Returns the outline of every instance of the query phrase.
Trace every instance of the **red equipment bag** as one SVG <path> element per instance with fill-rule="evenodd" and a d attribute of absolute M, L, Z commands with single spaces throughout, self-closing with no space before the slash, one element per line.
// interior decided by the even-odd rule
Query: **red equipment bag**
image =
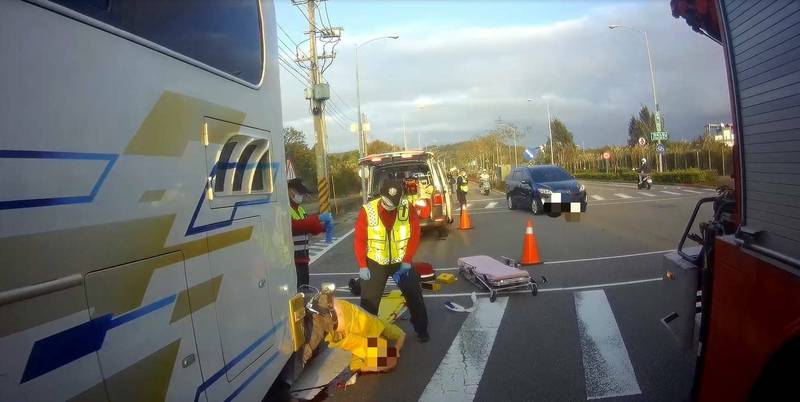
<path fill-rule="evenodd" d="M 422 281 L 429 281 L 435 279 L 435 272 L 431 264 L 424 262 L 416 262 L 412 264 L 412 267 L 418 275 Z"/>

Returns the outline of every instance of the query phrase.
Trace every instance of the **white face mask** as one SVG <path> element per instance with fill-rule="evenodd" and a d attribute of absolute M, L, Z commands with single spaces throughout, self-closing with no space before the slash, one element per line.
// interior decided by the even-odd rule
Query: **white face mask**
<path fill-rule="evenodd" d="M 381 203 L 384 209 L 388 211 L 392 211 L 396 209 L 396 205 L 392 204 L 390 200 L 389 200 L 385 197 L 381 196 Z"/>
<path fill-rule="evenodd" d="M 293 193 L 291 196 L 293 202 L 297 204 L 301 204 L 303 202 L 304 198 L 305 197 L 301 194 L 299 194 Z"/>

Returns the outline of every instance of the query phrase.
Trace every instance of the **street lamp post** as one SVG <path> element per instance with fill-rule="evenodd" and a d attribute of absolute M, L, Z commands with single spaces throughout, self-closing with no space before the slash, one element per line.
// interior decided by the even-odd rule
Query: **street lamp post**
<path fill-rule="evenodd" d="M 375 41 L 383 39 L 398 39 L 399 35 L 392 35 L 390 36 L 384 36 L 371 39 L 361 44 L 356 44 L 355 48 L 356 68 L 357 106 L 358 120 L 359 149 L 359 153 L 361 158 L 365 157 L 367 153 L 367 144 L 363 128 L 363 118 L 361 110 L 360 91 L 359 68 L 359 48 Z M 366 186 L 366 179 L 362 173 L 361 175 L 362 193 L 362 199 L 365 204 L 366 202 L 367 195 Z"/>
<path fill-rule="evenodd" d="M 662 131 L 662 121 L 660 113 L 660 108 L 657 99 L 657 95 L 654 70 L 652 59 L 651 48 L 650 48 L 648 35 L 646 31 L 636 28 L 618 24 L 612 24 L 607 27 L 612 30 L 618 28 L 624 28 L 644 35 L 648 59 L 648 63 L 651 77 L 652 95 L 653 96 L 656 118 L 656 131 Z M 660 153 L 658 156 L 658 168 L 659 172 L 662 171 L 662 158 Z M 662 140 L 658 140 L 659 145 Z"/>
<path fill-rule="evenodd" d="M 549 138 L 550 142 L 550 148 L 551 164 L 556 164 L 554 163 L 554 159 L 553 146 L 554 146 L 552 136 L 552 127 L 550 111 L 549 102 L 550 101 L 545 98 L 544 98 L 546 105 L 548 125 Z M 534 99 L 530 98 L 526 100 L 530 102 L 534 101 Z"/>

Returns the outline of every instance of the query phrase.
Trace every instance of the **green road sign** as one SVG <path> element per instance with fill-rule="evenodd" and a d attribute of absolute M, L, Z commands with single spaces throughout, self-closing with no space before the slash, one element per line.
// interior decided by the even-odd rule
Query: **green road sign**
<path fill-rule="evenodd" d="M 664 131 L 654 131 L 656 132 L 651 132 L 651 140 L 654 141 L 664 141 L 668 140 L 668 132 Z"/>

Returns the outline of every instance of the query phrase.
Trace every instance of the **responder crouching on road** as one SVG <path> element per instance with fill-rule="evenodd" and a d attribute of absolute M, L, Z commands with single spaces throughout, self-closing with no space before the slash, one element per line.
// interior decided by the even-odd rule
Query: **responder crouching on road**
<path fill-rule="evenodd" d="M 325 222 L 330 223 L 332 218 L 330 213 L 327 212 L 319 215 L 308 215 L 301 205 L 306 197 L 312 193 L 309 189 L 305 187 L 299 178 L 288 180 L 288 189 L 290 204 L 290 211 L 292 222 L 292 232 L 294 247 L 294 253 L 298 290 L 304 285 L 309 285 L 309 264 L 310 260 L 309 249 L 309 241 L 311 236 L 322 233 L 325 229 Z"/>
<path fill-rule="evenodd" d="M 462 210 L 467 203 L 466 196 L 469 190 L 468 180 L 466 170 L 461 169 L 460 173 L 456 180 L 457 192 L 458 201 Z"/>
<path fill-rule="evenodd" d="M 426 343 L 429 339 L 427 314 L 420 287 L 418 274 L 411 268 L 411 263 L 420 241 L 420 230 L 418 218 L 411 208 L 407 199 L 403 193 L 403 183 L 398 180 L 387 180 L 380 189 L 380 197 L 367 203 L 361 208 L 355 224 L 354 243 L 354 251 L 359 267 L 359 275 L 361 279 L 361 306 L 369 313 L 377 315 L 387 279 L 391 276 L 399 279 L 398 285 L 404 296 L 411 316 L 410 320 L 417 334 L 419 341 Z"/>

